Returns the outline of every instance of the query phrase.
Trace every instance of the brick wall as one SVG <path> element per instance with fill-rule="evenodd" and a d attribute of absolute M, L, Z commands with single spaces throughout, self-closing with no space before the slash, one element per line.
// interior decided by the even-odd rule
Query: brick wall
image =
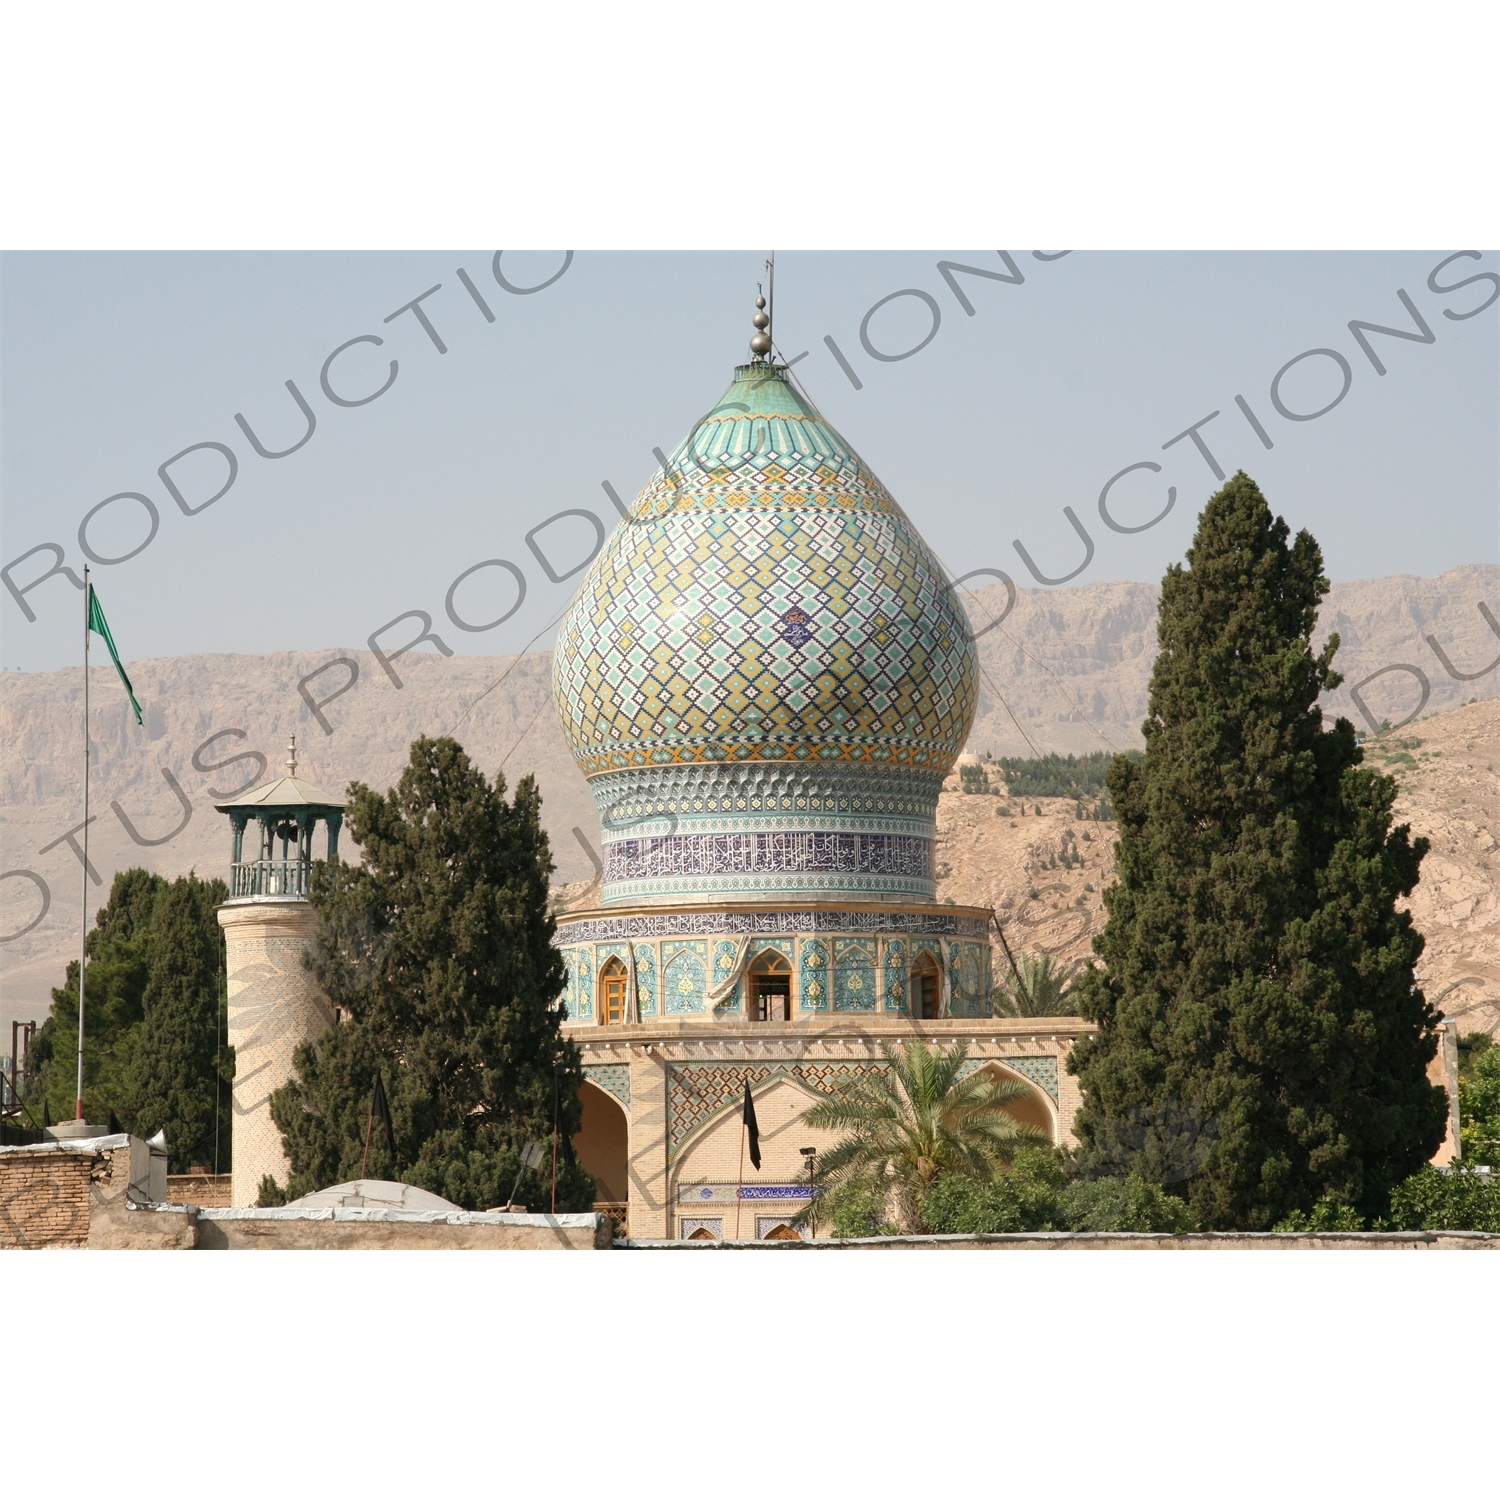
<path fill-rule="evenodd" d="M 35 1152 L 16 1147 L 0 1158 L 0 1244 L 8 1248 L 81 1248 L 87 1244 L 89 1220 L 89 1192 L 92 1168 L 98 1159 L 90 1155 Z"/>
<path fill-rule="evenodd" d="M 125 1136 L 118 1136 L 74 1145 L 54 1142 L 0 1149 L 0 1248 L 83 1248 L 89 1243 L 91 1220 L 99 1209 L 123 1202 L 131 1181 L 132 1146 Z M 137 1143 L 143 1161 L 147 1159 L 144 1142 Z"/>

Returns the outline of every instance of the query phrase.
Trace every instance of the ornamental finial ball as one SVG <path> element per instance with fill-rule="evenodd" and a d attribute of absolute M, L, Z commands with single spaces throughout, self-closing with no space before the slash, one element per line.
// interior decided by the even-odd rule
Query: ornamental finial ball
<path fill-rule="evenodd" d="M 763 332 L 757 332 L 750 341 L 750 348 L 753 354 L 760 356 L 764 356 L 770 353 L 772 346 L 771 336 Z"/>

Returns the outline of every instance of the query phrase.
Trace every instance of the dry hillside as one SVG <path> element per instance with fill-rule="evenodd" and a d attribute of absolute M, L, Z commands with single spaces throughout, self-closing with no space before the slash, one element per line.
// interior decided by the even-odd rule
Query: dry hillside
<path fill-rule="evenodd" d="M 101 883 L 89 885 L 89 906 L 102 904 L 115 871 L 137 864 L 168 874 L 224 874 L 230 848 L 226 821 L 212 805 L 244 787 L 252 761 L 201 771 L 240 753 L 258 752 L 279 775 L 289 734 L 298 735 L 301 775 L 335 793 L 355 778 L 383 788 L 396 777 L 417 734 L 455 733 L 487 773 L 537 774 L 560 882 L 585 879 L 592 866 L 573 828 L 598 847 L 598 825 L 591 797 L 564 744 L 551 703 L 549 655 L 510 658 L 411 654 L 398 661 L 399 690 L 367 651 L 332 649 L 253 655 L 199 655 L 129 663 L 147 721 L 139 728 L 129 721 L 119 684 L 108 664 L 92 669 L 92 861 Z M 1010 616 L 978 642 L 985 675 L 971 748 L 1001 754 L 1083 751 L 1136 745 L 1155 645 L 1156 587 L 1131 583 L 1104 583 L 1052 590 L 1020 590 Z M 10 1019 L 41 1015 L 78 942 L 81 867 L 64 836 L 81 824 L 81 671 L 0 675 L 0 870 L 32 870 L 45 884 L 50 905 L 40 923 L 0 947 L 0 1032 L 8 1046 Z M 1500 650 L 1477 604 L 1500 612 L 1500 567 L 1459 568 L 1437 579 L 1393 578 L 1336 585 L 1323 611 L 1323 628 L 1338 628 L 1344 643 L 1338 660 L 1352 682 L 1395 661 L 1418 665 L 1430 682 L 1429 714 L 1497 689 L 1500 671 L 1469 682 L 1450 678 L 1425 640 L 1435 635 L 1458 670 L 1476 672 Z M 1072 828 L 1071 811 L 985 824 L 995 869 L 971 863 L 983 798 L 944 798 L 945 894 L 983 900 L 1004 868 L 1015 876 L 994 898 L 1029 934 L 1070 954 L 1087 952 L 1086 914 L 1096 909 L 1107 843 L 1078 839 L 1083 869 L 1038 871 Z M 15 933 L 36 918 L 44 898 L 33 882 L 19 876 L 0 883 L 0 935 Z M 1376 717 L 1401 718 L 1415 702 L 1415 678 L 1396 672 L 1369 686 L 1366 697 Z M 999 583 L 970 601 L 978 630 L 1006 604 L 1006 590 Z M 1462 922 L 1468 933 L 1494 898 L 1490 891 Z M 1346 688 L 1329 699 L 1331 711 L 1353 714 Z M 305 683 L 327 722 L 327 733 L 297 689 Z M 1454 881 L 1465 890 L 1478 876 L 1472 861 Z M 331 698 L 350 678 L 341 656 L 359 668 L 351 689 Z M 192 809 L 186 820 L 169 774 Z M 978 884 L 961 872 L 986 868 Z"/>
<path fill-rule="evenodd" d="M 1366 742 L 1368 763 L 1399 778 L 1397 817 L 1431 842 L 1419 885 L 1407 905 L 1428 943 L 1419 968 L 1425 992 L 1446 1014 L 1458 1017 L 1462 1030 L 1486 1030 L 1500 1037 L 1500 726 L 1500 699 L 1489 698 Z M 1100 894 L 1112 877 L 1115 825 L 1076 820 L 1073 803 L 1059 798 L 1018 801 L 1001 796 L 964 794 L 956 774 L 948 782 L 939 806 L 939 898 L 995 908 L 1013 949 L 1081 962 L 1091 957 L 1091 939 L 1105 920 Z"/>

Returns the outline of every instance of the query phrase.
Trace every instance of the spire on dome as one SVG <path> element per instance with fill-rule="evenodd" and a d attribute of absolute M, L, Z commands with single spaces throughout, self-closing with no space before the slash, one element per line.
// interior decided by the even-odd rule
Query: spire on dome
<path fill-rule="evenodd" d="M 770 331 L 770 318 L 766 310 L 768 304 L 758 283 L 758 294 L 755 302 L 756 310 L 751 321 L 757 331 L 750 340 L 749 345 L 752 355 L 759 359 L 766 359 L 770 357 L 773 345 Z"/>

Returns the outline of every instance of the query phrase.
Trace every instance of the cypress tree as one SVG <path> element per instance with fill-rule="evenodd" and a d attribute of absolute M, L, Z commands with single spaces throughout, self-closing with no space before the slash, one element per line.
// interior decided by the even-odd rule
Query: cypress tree
<path fill-rule="evenodd" d="M 156 900 L 167 881 L 152 872 L 139 868 L 116 872 L 106 904 L 99 909 L 85 942 L 88 964 L 84 1059 L 84 1100 L 87 1119 L 103 1124 L 113 1111 L 128 1126 L 131 1119 L 128 1078 L 144 1009 L 144 997 L 149 974 L 148 946 Z M 38 1077 L 38 1089 L 27 1097 L 30 1113 L 40 1122 L 44 1102 L 53 1121 L 73 1119 L 77 1076 L 78 960 L 68 962 L 63 986 L 53 989 L 50 1014 L 37 1033 L 31 1060 Z"/>
<path fill-rule="evenodd" d="M 87 1119 L 102 1125 L 113 1113 L 128 1131 L 145 1137 L 165 1128 L 173 1169 L 215 1164 L 213 1116 L 216 1096 L 219 1104 L 218 1167 L 228 1171 L 230 1160 L 230 1091 L 232 1049 L 218 1046 L 225 1031 L 219 976 L 220 932 L 212 909 L 227 898 L 225 883 L 188 876 L 171 883 L 152 871 L 136 868 L 116 873 L 107 904 L 99 910 L 86 942 L 88 956 L 84 1102 Z M 35 1057 L 40 1070 L 41 1092 L 53 1120 L 73 1116 L 76 1078 L 78 964 L 71 961 L 63 987 L 54 989 L 51 1015 L 38 1032 Z M 40 1120 L 41 1096 L 28 1101 L 31 1114 Z"/>
<path fill-rule="evenodd" d="M 163 885 L 154 904 L 148 950 L 148 974 L 141 1022 L 128 1077 L 128 1117 L 134 1132 L 145 1137 L 164 1129 L 172 1168 L 182 1171 L 193 1165 L 213 1165 L 216 1123 L 221 1171 L 229 1167 L 230 1093 L 227 1078 L 215 1078 L 223 1062 L 221 1055 L 220 932 L 213 909 L 228 898 L 224 881 L 202 881 L 192 874 Z"/>
<path fill-rule="evenodd" d="M 550 854 L 534 778 L 523 778 L 508 802 L 503 776 L 491 785 L 452 738 L 415 740 L 399 784 L 383 797 L 359 782 L 350 786 L 345 826 L 364 854 L 360 865 L 315 866 L 311 900 L 319 918 L 319 938 L 309 961 L 342 1022 L 295 1054 L 296 1073 L 270 1105 L 293 1170 L 284 1194 L 267 1180 L 262 1201 L 293 1196 L 360 1176 L 376 1070 L 384 1078 L 397 1147 L 393 1160 L 379 1128 L 370 1145 L 367 1176 L 397 1179 L 428 1189 L 466 1208 L 486 1209 L 506 1199 L 526 1140 L 551 1137 L 555 1087 L 562 1135 L 559 1207 L 588 1207 L 593 1182 L 569 1160 L 567 1142 L 581 1122 L 579 1053 L 560 1031 L 564 970 L 547 907 Z M 535 1204 L 540 1185 L 533 1179 L 523 1195 Z"/>
<path fill-rule="evenodd" d="M 1105 962 L 1076 987 L 1081 1011 L 1099 1030 L 1075 1048 L 1070 1064 L 1085 1092 L 1076 1128 L 1088 1154 L 1124 1169 L 1162 1158 L 1158 1136 L 1183 1120 L 1203 1122 L 1178 1186 L 1205 1227 L 1263 1229 L 1329 1195 L 1369 1218 L 1387 1212 L 1391 1188 L 1425 1163 L 1445 1135 L 1446 1095 L 1424 1076 L 1437 1047 L 1437 1016 L 1415 984 L 1413 969 L 1424 942 L 1396 901 L 1414 889 L 1428 842 L 1392 825 L 1395 781 L 1366 768 L 1350 722 L 1324 729 L 1316 700 L 1342 679 L 1331 667 L 1339 637 L 1314 654 L 1311 637 L 1319 604 L 1328 591 L 1320 549 L 1306 530 L 1294 539 L 1243 471 L 1207 502 L 1185 565 L 1171 566 L 1163 583 L 1143 761 L 1116 758 L 1107 777 L 1120 828 L 1117 883 L 1104 895 L 1109 921 L 1094 946 Z"/>

